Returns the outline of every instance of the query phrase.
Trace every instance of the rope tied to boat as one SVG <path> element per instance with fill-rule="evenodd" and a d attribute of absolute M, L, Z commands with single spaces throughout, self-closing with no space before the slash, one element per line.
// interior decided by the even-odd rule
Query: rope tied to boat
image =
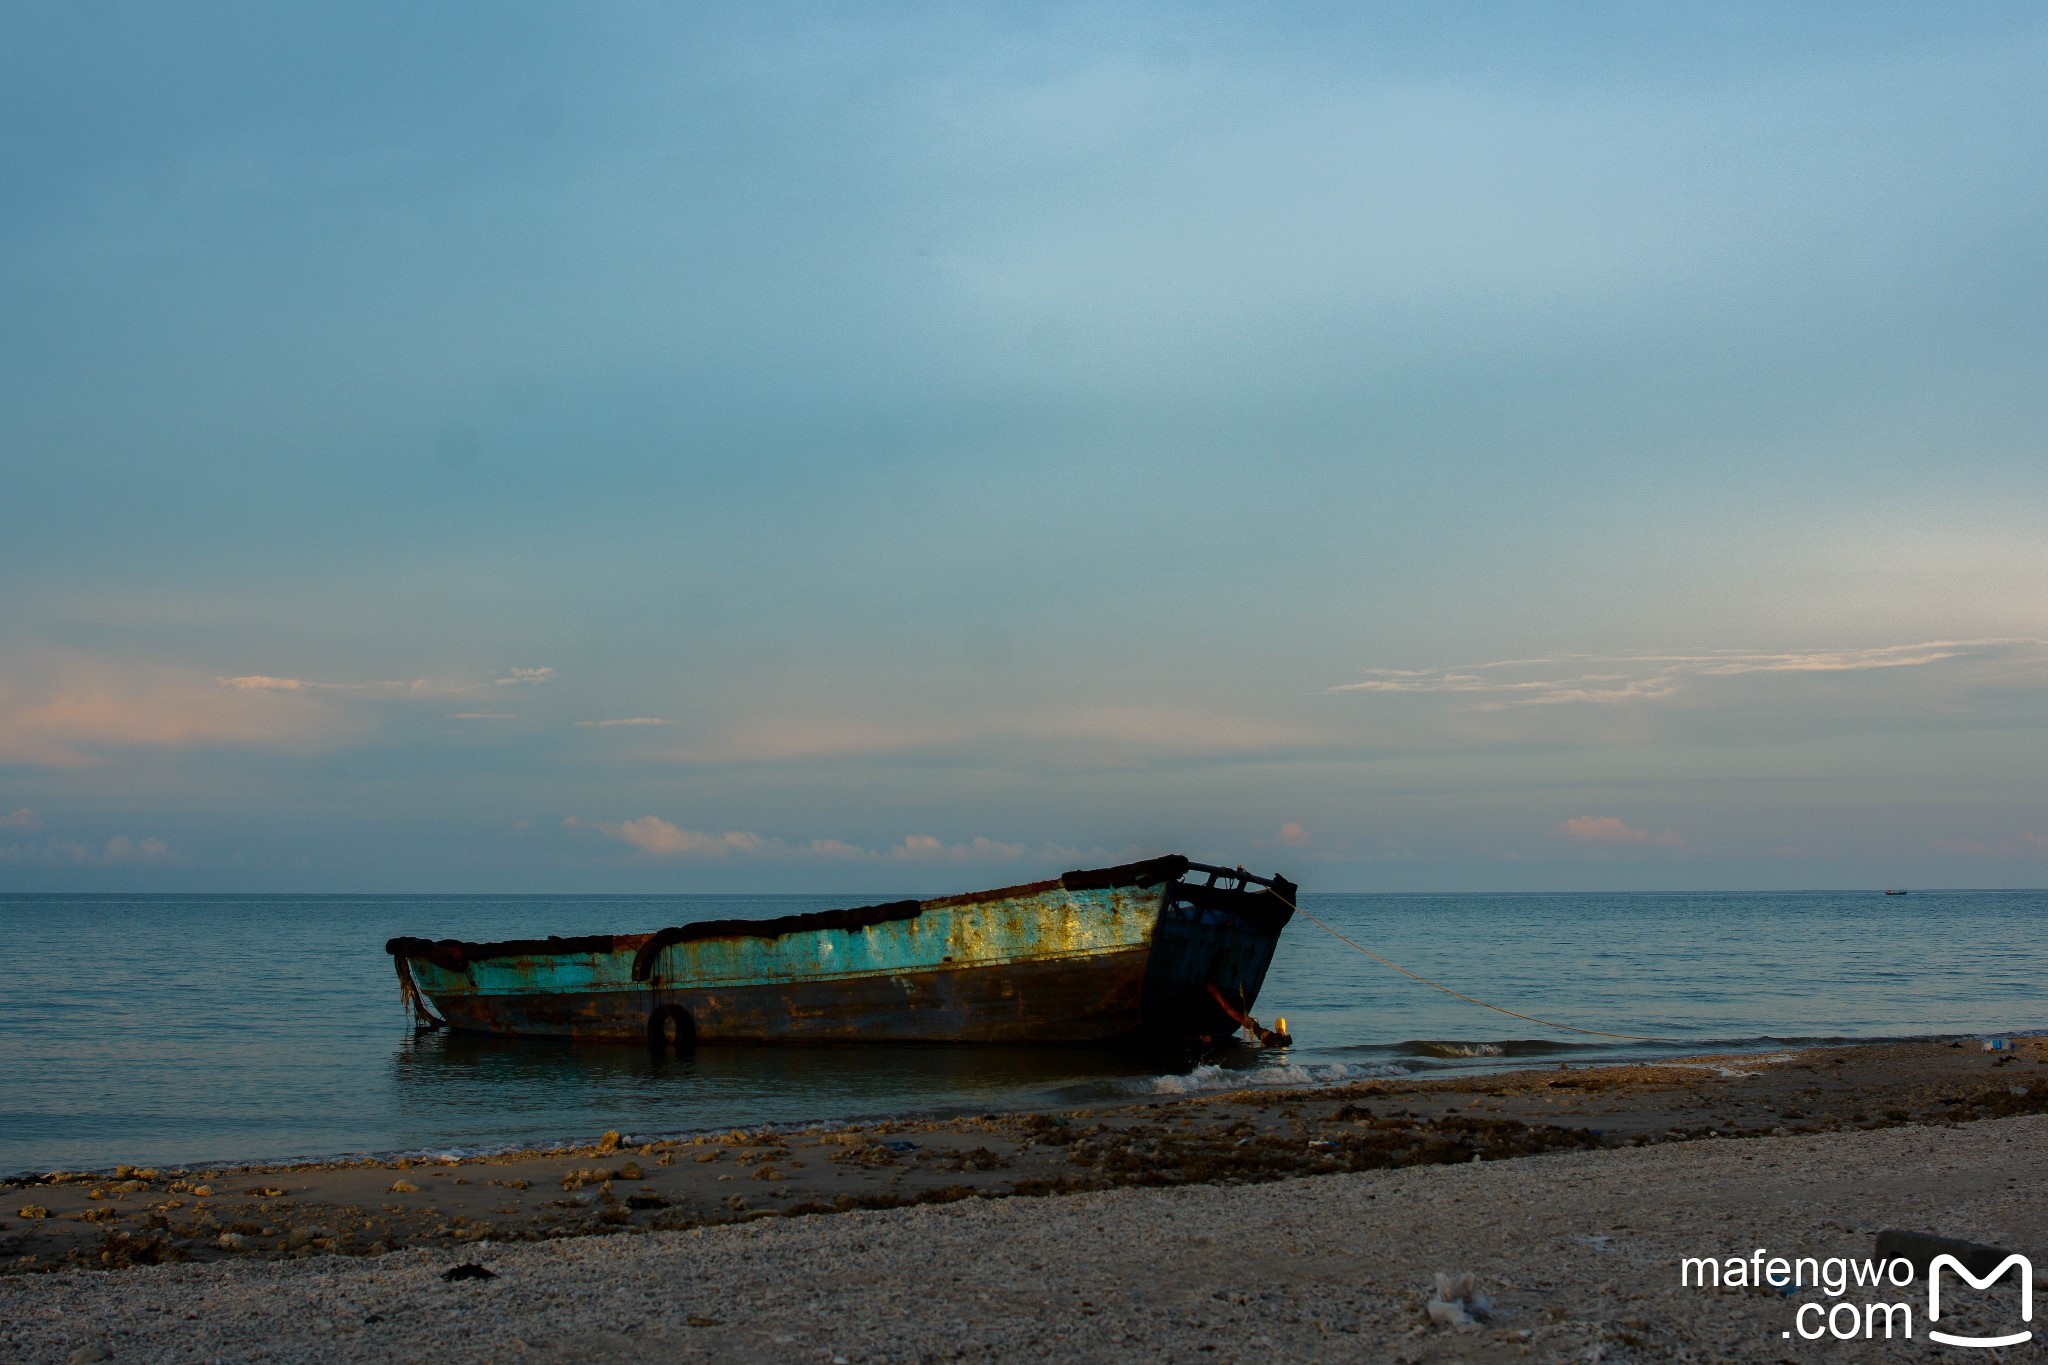
<path fill-rule="evenodd" d="M 1268 894 L 1272 895 L 1311 923 L 1350 947 L 1398 973 L 1455 998 L 1491 1011 L 1545 1027 L 1572 1033 L 1627 1041 L 1656 1042 L 1670 1041 L 1659 1038 L 1579 1027 L 1548 1020 L 1502 1007 L 1465 994 L 1407 969 L 1364 946 L 1303 909 L 1293 901 L 1269 888 Z"/>

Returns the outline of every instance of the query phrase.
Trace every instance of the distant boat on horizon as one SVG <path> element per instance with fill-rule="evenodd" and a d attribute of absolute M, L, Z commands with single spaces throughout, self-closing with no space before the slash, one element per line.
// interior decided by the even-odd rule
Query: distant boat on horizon
<path fill-rule="evenodd" d="M 1883 894 L 1887 896 L 1904 896 L 1910 893 L 1905 889 L 1884 889 Z"/>

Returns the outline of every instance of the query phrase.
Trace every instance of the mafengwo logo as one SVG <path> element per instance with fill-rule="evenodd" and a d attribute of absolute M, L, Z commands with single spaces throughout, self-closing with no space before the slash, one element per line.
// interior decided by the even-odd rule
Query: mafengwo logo
<path fill-rule="evenodd" d="M 1912 1291 L 1924 1265 L 1927 1283 L 1925 1337 L 1938 1344 L 1967 1348 L 2001 1348 L 2032 1341 L 2031 1327 L 1998 1335 L 1969 1335 L 1940 1329 L 1946 1288 L 1952 1326 L 1966 1287 L 1984 1292 L 2016 1278 L 2020 1321 L 2032 1322 L 2032 1265 L 2027 1256 L 1997 1248 L 1907 1233 L 1887 1232 L 1880 1235 L 1878 1258 L 1774 1256 L 1764 1247 L 1746 1256 L 1680 1258 L 1680 1286 L 1713 1290 L 1769 1289 L 1799 1300 L 1781 1337 L 1811 1342 L 1828 1338 L 1843 1341 L 1917 1337 Z M 1998 1319 L 1974 1308 L 1967 1316 L 1988 1326 L 1998 1326 Z M 1946 1241 L 1949 1249 L 1937 1250 L 1928 1243 Z"/>
<path fill-rule="evenodd" d="M 2030 1259 L 2015 1252 L 1984 1276 L 1976 1276 L 1953 1255 L 1945 1254 L 1935 1257 L 1929 1266 L 1928 1311 L 1928 1339 L 1945 1344 L 1964 1347 L 1992 1348 L 2023 1344 L 2032 1338 L 2031 1328 L 1998 1337 L 1973 1337 L 1954 1335 L 1936 1329 L 1933 1324 L 1939 1320 L 1941 1312 L 1942 1270 L 1949 1269 L 1976 1290 L 1986 1290 L 2016 1266 L 2019 1275 L 2021 1320 L 2032 1322 L 2032 1272 Z"/>

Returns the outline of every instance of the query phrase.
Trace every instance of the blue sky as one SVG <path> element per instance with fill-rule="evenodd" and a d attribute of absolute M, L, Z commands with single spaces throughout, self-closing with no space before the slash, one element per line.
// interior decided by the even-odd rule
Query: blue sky
<path fill-rule="evenodd" d="M 1272 866 L 1325 890 L 2043 885 L 2048 862 L 2048 17 L 2036 6 L 875 7 L 145 6 L 114 3 L 12 10 L 0 36 L 0 889 L 927 891 L 999 883 L 1147 850 Z"/>

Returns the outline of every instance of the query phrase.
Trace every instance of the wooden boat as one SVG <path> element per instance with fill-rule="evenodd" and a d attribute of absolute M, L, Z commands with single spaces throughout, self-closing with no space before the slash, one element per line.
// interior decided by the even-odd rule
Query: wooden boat
<path fill-rule="evenodd" d="M 1173 1042 L 1221 1037 L 1244 1025 L 1273 1041 L 1249 1016 L 1298 890 L 1287 880 L 1201 864 L 1176 855 L 997 890 L 760 920 L 715 920 L 642 933 L 476 943 L 403 937 L 388 941 L 407 1005 L 429 1026 L 530 1037 L 637 1040 L 675 1049 L 713 1042 L 860 1042 L 1053 1043 Z"/>

